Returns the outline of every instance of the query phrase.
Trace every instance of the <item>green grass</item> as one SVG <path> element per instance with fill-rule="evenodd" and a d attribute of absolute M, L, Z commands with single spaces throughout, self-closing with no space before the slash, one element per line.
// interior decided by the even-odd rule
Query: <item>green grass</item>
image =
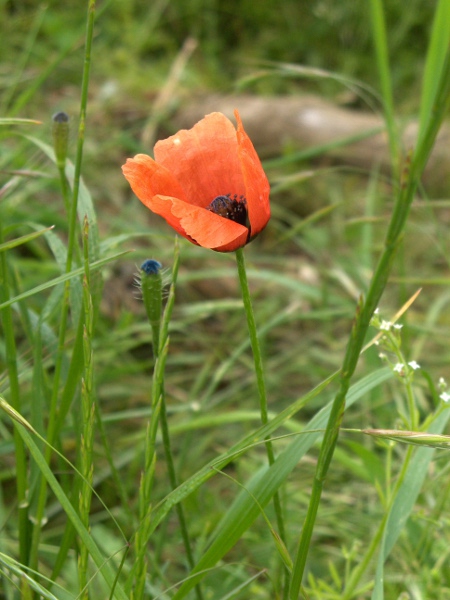
<path fill-rule="evenodd" d="M 447 464 L 449 408 L 439 397 L 445 389 L 438 378 L 450 379 L 448 201 L 445 181 L 425 187 L 420 178 L 448 105 L 450 13 L 446 0 L 430 5 L 395 1 L 296 3 L 265 2 L 202 3 L 161 0 L 148 7 L 139 2 L 109 2 L 66 8 L 53 1 L 37 11 L 33 3 L 1 3 L 0 16 L 8 25 L 1 55 L 0 186 L 0 598 L 78 598 L 331 599 L 450 599 L 447 503 L 450 480 Z M 174 234 L 134 198 L 119 170 L 126 157 L 143 150 L 141 135 L 183 42 L 193 35 L 200 45 L 184 68 L 173 95 L 154 120 L 171 131 L 171 113 L 198 92 L 244 90 L 256 94 L 315 92 L 333 99 L 356 81 L 384 110 L 392 167 L 390 175 L 328 165 L 325 146 L 289 152 L 266 161 L 271 186 L 272 217 L 266 230 L 238 257 L 250 335 L 234 255 L 214 253 L 181 240 L 174 245 Z M 162 262 L 162 315 L 145 309 L 134 277 L 147 257 Z M 380 319 L 391 320 L 420 286 L 421 293 L 381 344 L 360 351 L 379 331 L 380 321 L 369 324 L 374 308 L 380 307 Z M 414 114 L 419 120 L 419 138 L 411 156 L 402 155 L 397 132 L 403 119 Z M 52 113 L 64 109 L 71 117 L 67 149 L 54 147 Z M 306 70 L 287 67 L 286 63 L 327 70 L 331 75 L 314 80 Z M 423 439 L 387 430 L 425 431 L 436 435 Z M 254 332 L 245 283 L 246 273 L 258 336 Z M 282 541 L 277 534 L 282 521 L 285 531 Z"/>

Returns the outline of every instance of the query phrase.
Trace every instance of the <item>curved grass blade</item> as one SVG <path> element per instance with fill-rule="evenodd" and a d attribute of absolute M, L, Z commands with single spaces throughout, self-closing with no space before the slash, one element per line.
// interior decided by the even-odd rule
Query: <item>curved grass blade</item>
<path fill-rule="evenodd" d="M 11 249 L 24 244 L 37 238 L 44 234 L 45 234 L 52 230 L 54 226 L 49 227 L 42 230 L 33 232 L 6 242 L 0 244 L 0 252 L 11 250 Z"/>
<path fill-rule="evenodd" d="M 31 590 L 35 591 L 39 596 L 41 598 L 48 600 L 59 600 L 58 597 L 53 594 L 42 586 L 25 571 L 22 565 L 11 557 L 8 556 L 3 553 L 0 553 L 0 573 L 3 569 L 3 576 L 8 579 L 11 579 L 11 575 L 14 575 L 16 586 L 16 581 L 22 581 L 25 580 Z M 41 579 L 43 574 L 37 574 Z M 5 573 L 6 570 L 9 573 Z"/>
<path fill-rule="evenodd" d="M 42 124 L 42 122 L 37 120 L 32 119 L 18 118 L 0 118 L 0 126 L 20 125 L 23 124 L 33 124 L 38 125 Z"/>
<path fill-rule="evenodd" d="M 1 304 L 0 305 L 0 310 L 15 303 L 30 297 L 40 292 L 55 286 L 61 283 L 83 274 L 84 272 L 84 267 L 82 267 L 72 271 L 69 273 L 62 275 L 47 282 L 39 285 L 23 293 L 16 296 Z M 98 260 L 90 264 L 90 271 L 96 270 L 109 263 L 133 251 L 128 250 L 103 259 Z"/>
<path fill-rule="evenodd" d="M 262 468 L 251 480 L 246 486 L 245 491 L 239 494 L 217 528 L 212 541 L 208 549 L 199 561 L 192 573 L 192 577 L 182 585 L 172 600 L 181 600 L 194 586 L 237 542 L 260 514 L 260 505 L 263 509 L 268 503 L 277 489 L 281 486 L 300 460 L 322 434 L 327 422 L 331 408 L 331 401 L 313 417 L 303 431 L 277 458 L 272 466 Z M 392 376 L 392 372 L 388 367 L 371 374 L 352 386 L 348 396 L 348 406 L 363 398 L 368 392 L 388 379 Z M 253 436 L 254 440 L 265 438 L 259 434 L 265 428 L 260 428 Z"/>

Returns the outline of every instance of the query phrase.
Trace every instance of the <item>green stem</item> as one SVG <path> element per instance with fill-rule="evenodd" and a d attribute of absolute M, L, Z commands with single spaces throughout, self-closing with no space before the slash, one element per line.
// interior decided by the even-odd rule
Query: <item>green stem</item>
<path fill-rule="evenodd" d="M 253 354 L 255 371 L 257 382 L 259 397 L 261 424 L 266 425 L 268 420 L 267 396 L 262 357 L 254 314 L 251 299 L 247 276 L 243 249 L 239 248 L 236 252 L 236 258 L 239 278 L 243 302 L 246 315 L 249 335 Z M 277 491 L 274 496 L 274 506 L 279 534 L 282 541 L 286 541 L 285 529 L 279 493 Z M 267 438 L 265 444 L 269 465 L 273 464 L 275 459 L 271 439 Z M 288 574 L 285 569 L 286 581 L 287 581 Z"/>
<path fill-rule="evenodd" d="M 152 386 L 152 408 L 151 419 L 147 432 L 145 448 L 145 467 L 141 482 L 140 497 L 140 525 L 136 541 L 137 566 L 136 570 L 134 596 L 138 598 L 142 597 L 147 567 L 145 557 L 151 515 L 147 509 L 151 502 L 151 495 L 156 457 L 155 449 L 158 423 L 161 427 L 165 456 L 171 487 L 174 491 L 178 486 L 176 471 L 172 453 L 166 407 L 165 394 L 164 373 L 169 341 L 168 329 L 175 301 L 175 291 L 179 265 L 179 248 L 176 240 L 172 273 L 172 281 L 165 309 L 162 318 L 162 279 L 159 270 L 161 266 L 157 261 L 146 261 L 141 268 L 141 289 L 149 323 L 152 329 L 153 339 L 153 350 L 155 361 Z M 176 509 L 187 560 L 191 570 L 195 565 L 187 524 L 182 505 L 178 502 Z M 195 588 L 198 600 L 203 600 L 203 596 L 198 583 Z"/>
<path fill-rule="evenodd" d="M 86 216 L 83 231 L 84 255 L 85 271 L 83 285 L 84 329 L 83 342 L 83 357 L 84 369 L 82 383 L 81 403 L 82 409 L 82 433 L 80 447 L 80 460 L 81 466 L 80 471 L 83 477 L 79 494 L 79 510 L 80 518 L 84 526 L 89 530 L 89 518 L 91 506 L 93 474 L 93 452 L 95 409 L 96 403 L 94 385 L 93 352 L 92 348 L 93 326 L 93 318 L 94 312 L 92 303 L 90 270 L 89 265 L 89 224 Z M 88 600 L 88 564 L 89 556 L 88 549 L 84 544 L 80 544 L 78 560 L 78 569 L 79 595 L 80 599 Z"/>
<path fill-rule="evenodd" d="M 394 106 L 388 54 L 388 47 L 385 21 L 382 0 L 371 0 L 370 4 L 371 14 L 371 21 L 375 48 L 375 52 L 384 106 L 384 112 L 388 133 L 388 137 L 392 170 L 394 180 L 398 180 L 399 165 L 398 138 L 397 129 L 394 116 Z"/>
<path fill-rule="evenodd" d="M 450 54 L 447 52 L 446 63 L 437 93 L 434 114 L 422 139 L 421 145 L 417 148 L 409 168 L 404 174 L 404 179 L 399 188 L 385 242 L 385 247 L 371 281 L 365 302 L 361 299 L 358 305 L 354 323 L 347 347 L 342 369 L 340 387 L 333 403 L 320 451 L 307 513 L 300 538 L 291 581 L 290 600 L 298 599 L 310 544 L 323 486 L 338 438 L 341 421 L 344 413 L 346 398 L 352 376 L 355 370 L 371 318 L 378 304 L 387 282 L 396 250 L 401 240 L 401 236 L 405 226 L 417 184 L 432 148 L 436 136 L 448 105 L 450 85 Z"/>
<path fill-rule="evenodd" d="M 170 436 L 167 415 L 165 396 L 164 378 L 161 379 L 160 386 L 160 420 L 165 456 L 171 487 L 174 491 L 178 486 L 178 482 L 171 447 Z M 155 358 L 158 358 L 161 347 L 161 344 L 165 344 L 168 339 L 168 328 L 175 300 L 175 285 L 178 274 L 179 262 L 179 252 L 178 243 L 176 243 L 173 269 L 172 282 L 162 324 L 159 335 L 153 330 L 154 343 L 159 342 L 159 348 L 154 346 Z M 191 547 L 191 543 L 182 504 L 178 502 L 176 509 L 179 524 L 188 563 L 192 570 L 195 565 L 194 558 Z M 203 595 L 201 589 L 200 584 L 196 584 L 195 590 L 198 600 L 203 600 Z M 153 324 L 150 320 L 153 329 Z"/>

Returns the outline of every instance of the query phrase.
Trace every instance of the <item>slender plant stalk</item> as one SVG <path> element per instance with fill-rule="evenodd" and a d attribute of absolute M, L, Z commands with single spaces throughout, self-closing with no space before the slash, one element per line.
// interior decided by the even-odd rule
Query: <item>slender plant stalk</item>
<path fill-rule="evenodd" d="M 400 166 L 399 162 L 400 156 L 398 146 L 398 139 L 397 128 L 394 116 L 394 108 L 392 88 L 390 73 L 386 28 L 384 16 L 382 0 L 370 0 L 371 20 L 376 57 L 384 106 L 384 114 L 389 135 L 388 136 L 393 180 L 398 181 L 399 170 Z"/>
<path fill-rule="evenodd" d="M 91 54 L 95 15 L 95 0 L 88 0 L 86 37 L 82 83 L 80 113 L 80 118 L 72 198 L 69 217 L 69 232 L 65 273 L 69 273 L 72 269 L 73 259 L 75 249 L 77 225 L 77 212 L 84 141 L 91 58 Z M 46 438 L 49 444 L 46 448 L 46 460 L 50 461 L 51 453 L 50 447 L 54 441 L 56 432 L 58 400 L 69 312 L 69 297 L 70 283 L 68 280 L 65 285 L 59 327 L 58 347 L 56 353 L 54 375 L 49 415 L 49 419 Z M 31 558 L 30 563 L 33 568 L 37 567 L 39 541 L 47 495 L 47 483 L 43 477 L 40 486 L 31 546 Z"/>
<path fill-rule="evenodd" d="M 93 336 L 94 313 L 90 288 L 89 249 L 88 234 L 89 224 L 86 216 L 83 229 L 84 251 L 84 261 L 85 271 L 83 285 L 84 327 L 83 343 L 84 369 L 81 398 L 82 412 L 82 434 L 80 450 L 81 467 L 80 471 L 83 477 L 79 495 L 79 507 L 80 519 L 85 527 L 89 532 L 89 519 L 92 495 L 93 469 L 93 452 L 95 409 L 93 362 L 93 353 L 91 341 Z M 80 599 L 88 600 L 88 567 L 89 553 L 87 548 L 84 544 L 80 544 L 78 564 L 78 577 L 80 593 Z"/>
<path fill-rule="evenodd" d="M 337 441 L 340 427 L 345 408 L 346 397 L 352 376 L 355 370 L 371 318 L 378 304 L 387 282 L 391 268 L 407 219 L 418 181 L 423 171 L 444 115 L 448 107 L 450 87 L 450 55 L 447 51 L 445 65 L 436 95 L 433 119 L 430 120 L 410 163 L 404 171 L 397 195 L 386 238 L 383 252 L 371 281 L 365 302 L 361 297 L 358 305 L 341 372 L 340 388 L 334 400 L 321 447 L 312 488 L 309 505 L 299 543 L 292 576 L 290 592 L 290 600 L 298 600 L 302 580 L 323 486 L 332 458 Z"/>
<path fill-rule="evenodd" d="M 152 389 L 152 416 L 147 431 L 145 467 L 141 482 L 140 501 L 140 528 L 136 535 L 136 550 L 139 567 L 136 571 L 136 585 L 133 593 L 135 598 L 142 598 L 147 567 L 145 556 L 151 518 L 151 514 L 149 510 L 156 457 L 155 450 L 158 421 L 161 427 L 165 455 L 172 491 L 178 487 L 177 476 L 172 454 L 165 399 L 164 371 L 168 348 L 168 329 L 175 300 L 175 291 L 179 265 L 179 246 L 176 240 L 172 273 L 172 282 L 164 314 L 161 320 L 162 306 L 162 292 L 161 275 L 159 271 L 161 265 L 155 261 L 146 261 L 152 263 L 148 272 L 143 267 L 141 277 L 141 286 L 144 303 L 153 335 L 153 348 L 155 360 Z M 182 505 L 178 502 L 176 509 L 187 560 L 190 568 L 194 568 L 195 564 L 185 516 Z M 204 599 L 199 584 L 195 588 L 198 600 Z"/>
<path fill-rule="evenodd" d="M 178 482 L 171 446 L 165 398 L 165 388 L 163 379 L 160 386 L 161 398 L 160 421 L 166 462 L 172 491 L 178 487 Z M 154 332 L 154 338 L 155 344 L 159 344 L 159 348 L 156 351 L 158 357 L 162 345 L 168 340 L 168 328 L 174 305 L 175 299 L 175 292 L 179 266 L 179 251 L 178 240 L 176 239 L 174 258 L 174 263 L 172 271 L 172 284 L 170 288 L 169 294 L 160 333 Z M 182 504 L 178 502 L 176 509 L 187 560 L 190 568 L 193 569 L 195 564 L 191 543 Z M 203 596 L 200 584 L 195 585 L 195 592 L 198 600 L 203 600 Z"/>
<path fill-rule="evenodd" d="M 236 251 L 236 259 L 241 290 L 253 356 L 259 396 L 260 410 L 260 416 L 262 425 L 266 425 L 268 421 L 267 394 L 266 389 L 262 357 L 254 314 L 251 299 L 247 276 L 243 249 L 241 248 Z M 278 491 L 274 495 L 274 506 L 279 536 L 284 544 L 286 540 L 285 529 L 280 498 Z M 267 437 L 265 444 L 269 465 L 273 465 L 275 458 L 272 443 Z M 288 581 L 288 573 L 285 568 L 286 582 Z M 288 585 L 285 585 L 285 594 L 287 594 Z"/>

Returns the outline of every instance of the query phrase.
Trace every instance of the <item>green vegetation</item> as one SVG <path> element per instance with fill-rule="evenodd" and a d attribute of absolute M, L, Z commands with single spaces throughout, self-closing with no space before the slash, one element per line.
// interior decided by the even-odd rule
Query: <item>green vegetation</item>
<path fill-rule="evenodd" d="M 59 3 L 51 0 L 46 5 L 12 0 L 0 3 L 2 24 L 0 122 L 0 598 L 212 599 L 450 599 L 447 500 L 450 488 L 447 464 L 450 379 L 448 181 L 422 182 L 422 174 L 448 107 L 450 72 L 450 8 L 446 0 L 433 3 L 372 0 L 367 2 L 189 1 Z M 173 231 L 143 207 L 130 190 L 119 169 L 127 157 L 152 150 L 148 140 L 174 132 L 174 115 L 196 97 L 235 91 L 262 96 L 314 94 L 359 110 L 378 110 L 385 118 L 391 169 L 385 173 L 376 163 L 366 170 L 331 161 L 323 148 L 307 148 L 302 158 L 289 145 L 277 156 L 268 157 L 266 171 L 272 186 L 272 219 L 258 238 L 235 255 L 214 252 L 174 238 Z M 418 120 L 418 139 L 410 154 L 401 145 L 400 127 L 411 116 Z M 323 77 L 286 70 L 281 62 L 328 71 Z M 139 275 L 139 265 L 151 257 L 163 265 L 159 272 Z M 172 69 L 189 38 L 196 40 L 178 74 Z M 349 81 L 366 86 L 361 98 Z"/>

